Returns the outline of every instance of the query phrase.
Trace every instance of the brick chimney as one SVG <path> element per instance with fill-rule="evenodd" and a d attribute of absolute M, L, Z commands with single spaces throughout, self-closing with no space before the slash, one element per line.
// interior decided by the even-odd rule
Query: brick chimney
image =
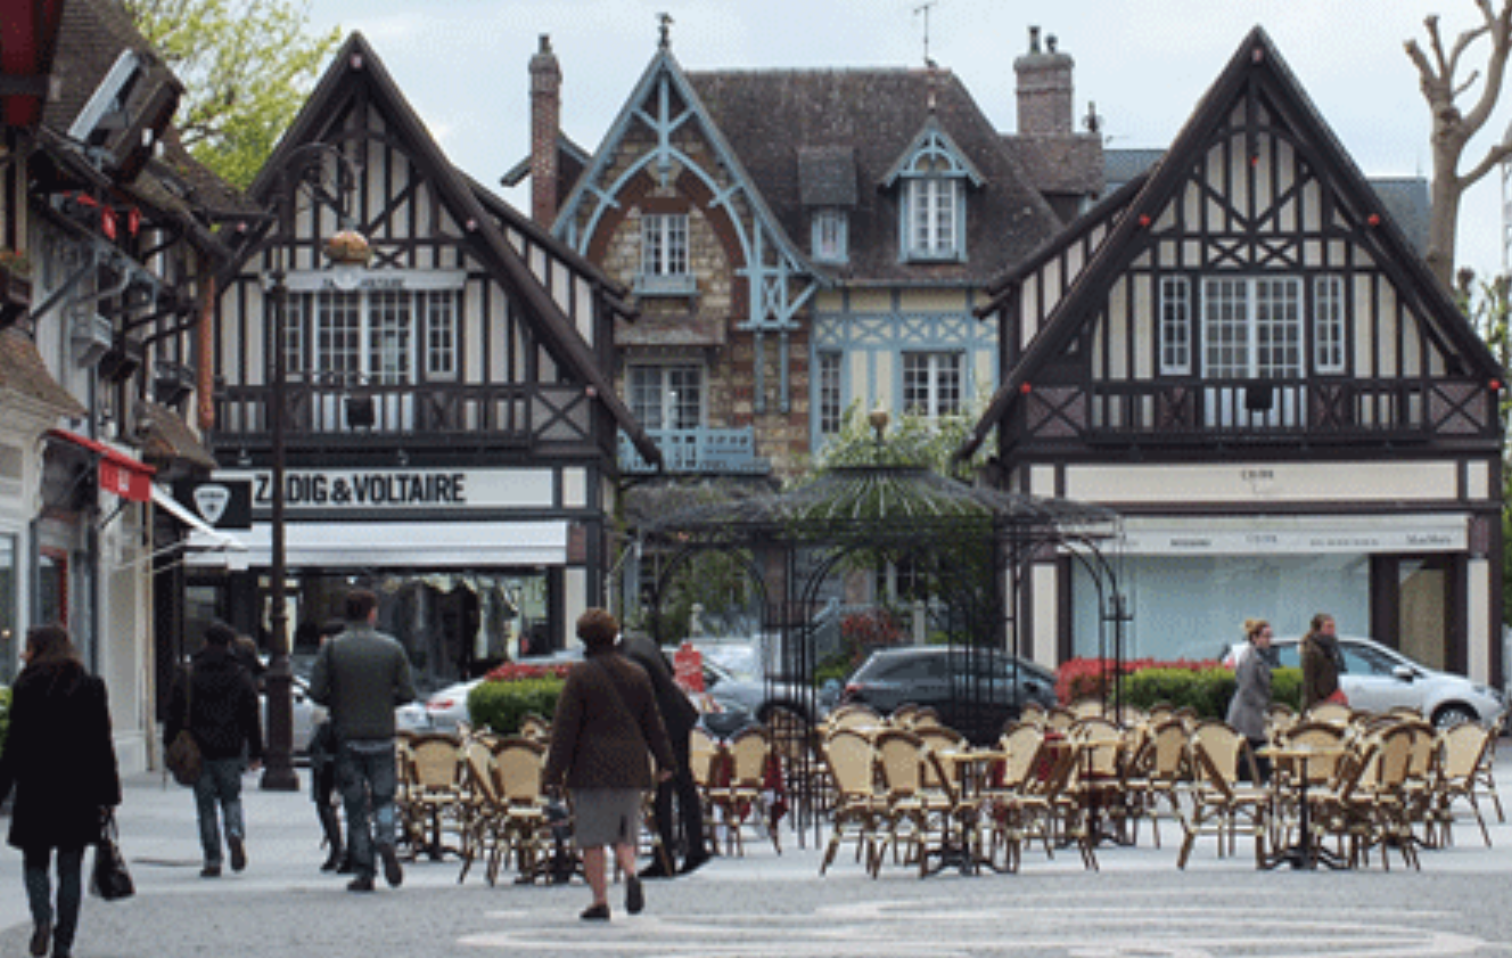
<path fill-rule="evenodd" d="M 1056 37 L 1048 36 L 1043 49 L 1040 40 L 1040 28 L 1036 26 L 1029 29 L 1030 47 L 1026 54 L 1015 59 L 1014 66 L 1017 77 L 1017 133 L 1022 136 L 1072 135 L 1073 131 L 1073 58 L 1057 51 Z"/>
<path fill-rule="evenodd" d="M 561 107 L 561 70 L 550 44 L 549 35 L 542 34 L 539 50 L 531 59 L 529 69 L 531 80 L 531 162 L 532 218 L 543 227 L 550 228 L 556 218 L 559 183 L 558 147 Z"/>

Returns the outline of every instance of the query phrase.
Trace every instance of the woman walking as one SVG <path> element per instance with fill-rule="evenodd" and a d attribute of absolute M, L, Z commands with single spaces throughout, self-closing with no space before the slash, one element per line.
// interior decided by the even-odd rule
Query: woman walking
<path fill-rule="evenodd" d="M 1342 657 L 1337 640 L 1335 619 L 1330 615 L 1318 612 L 1311 621 L 1309 633 L 1303 638 L 1300 647 L 1300 658 L 1303 677 L 1301 706 L 1304 712 L 1321 703 L 1334 702 L 1347 705 L 1347 699 L 1341 690 L 1338 676 L 1342 670 Z"/>
<path fill-rule="evenodd" d="M 594 899 L 580 917 L 585 920 L 609 920 L 605 847 L 613 845 L 618 866 L 627 875 L 626 910 L 635 915 L 644 905 L 642 882 L 635 870 L 642 795 L 654 785 L 647 753 L 655 755 L 658 781 L 670 779 L 675 765 L 671 746 L 656 704 L 653 687 L 644 670 L 615 651 L 618 621 L 604 609 L 590 609 L 579 618 L 576 632 L 585 645 L 585 661 L 573 667 L 560 696 L 552 726 L 551 744 L 544 776 L 545 785 L 554 789 L 565 783 L 572 793 L 575 841 L 583 853 L 585 871 Z"/>
<path fill-rule="evenodd" d="M 1257 751 L 1266 744 L 1266 714 L 1272 699 L 1272 679 L 1269 652 L 1274 631 L 1266 620 L 1248 618 L 1243 625 L 1248 644 L 1239 653 L 1235 668 L 1236 688 L 1227 713 L 1227 723 L 1246 737 L 1253 751 Z M 1269 761 L 1257 755 L 1257 771 L 1262 782 L 1269 778 Z"/>
<path fill-rule="evenodd" d="M 82 897 L 82 863 L 86 847 L 98 841 L 107 811 L 120 803 L 121 792 L 113 744 L 106 689 L 102 680 L 86 673 L 63 626 L 45 625 L 30 629 L 23 657 L 25 665 L 13 687 L 9 732 L 0 761 L 0 801 L 15 787 L 16 795 L 8 842 L 22 851 L 24 883 L 34 924 L 29 954 L 43 957 L 51 946 L 53 958 L 69 958 L 75 936 Z M 56 850 L 58 888 L 55 906 L 50 885 L 50 864 Z"/>

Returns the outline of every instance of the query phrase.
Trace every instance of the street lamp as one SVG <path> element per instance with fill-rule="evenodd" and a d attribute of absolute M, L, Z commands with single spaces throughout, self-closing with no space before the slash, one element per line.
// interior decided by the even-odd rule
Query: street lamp
<path fill-rule="evenodd" d="M 292 762 L 292 680 L 288 619 L 285 594 L 287 576 L 285 522 L 286 488 L 285 400 L 287 369 L 285 333 L 288 305 L 286 246 L 294 237 L 296 200 L 302 187 L 314 201 L 333 206 L 345 228 L 325 244 L 326 255 L 339 263 L 366 262 L 367 240 L 346 224 L 344 197 L 355 187 L 356 171 L 347 157 L 334 145 L 316 142 L 298 148 L 289 155 L 278 179 L 279 228 L 275 266 L 269 275 L 272 305 L 271 343 L 272 349 L 269 421 L 271 452 L 272 499 L 270 513 L 271 543 L 269 596 L 270 660 L 265 676 L 268 739 L 265 750 L 265 769 L 260 785 L 265 790 L 296 791 L 300 784 Z M 334 161 L 334 176 L 328 184 L 326 160 Z"/>

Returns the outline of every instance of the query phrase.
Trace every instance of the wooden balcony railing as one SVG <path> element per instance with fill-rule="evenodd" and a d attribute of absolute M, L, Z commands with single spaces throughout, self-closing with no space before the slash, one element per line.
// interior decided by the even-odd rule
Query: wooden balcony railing
<path fill-rule="evenodd" d="M 1020 433 L 1029 441 L 1127 442 L 1133 440 L 1175 443 L 1226 442 L 1268 442 L 1291 439 L 1329 438 L 1344 442 L 1376 441 L 1424 442 L 1437 438 L 1494 438 L 1499 430 L 1498 395 L 1487 382 L 1461 377 L 1430 379 L 1371 379 L 1134 381 L 1100 382 L 1090 385 L 1033 385 L 1020 403 Z"/>
<path fill-rule="evenodd" d="M 580 386 L 541 384 L 441 384 L 384 386 L 291 382 L 285 386 L 285 418 L 287 442 L 295 446 L 369 443 L 374 435 L 391 436 L 413 446 L 450 445 L 462 437 L 494 447 L 526 447 L 545 442 L 583 442 L 591 437 L 591 402 Z M 268 441 L 272 387 L 231 386 L 216 393 L 216 439 L 258 445 Z"/>

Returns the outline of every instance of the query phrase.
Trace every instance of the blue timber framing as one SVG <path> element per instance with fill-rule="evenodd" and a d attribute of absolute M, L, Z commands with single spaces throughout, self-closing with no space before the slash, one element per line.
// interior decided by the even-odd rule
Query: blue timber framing
<path fill-rule="evenodd" d="M 598 150 L 588 171 L 581 177 L 564 204 L 552 231 L 575 249 L 585 253 L 605 212 L 619 207 L 618 197 L 637 176 L 651 168 L 658 183 L 667 187 L 675 166 L 697 177 L 711 193 L 710 208 L 723 207 L 730 216 L 745 264 L 734 271 L 747 280 L 748 316 L 737 328 L 754 334 L 756 412 L 765 412 L 765 335 L 778 336 L 781 412 L 791 409 L 789 334 L 799 328 L 798 315 L 820 288 L 831 285 L 833 279 L 813 265 L 785 233 L 695 93 L 665 39 Z M 628 133 L 637 122 L 655 134 L 655 146 L 622 170 L 610 185 L 602 185 Z M 693 120 L 713 150 L 715 164 L 729 173 L 727 184 L 674 143 L 674 134 Z M 584 212 L 589 213 L 581 228 L 577 225 Z M 682 106 L 675 114 L 674 93 Z M 645 109 L 654 100 L 654 114 Z M 743 216 L 742 201 L 750 214 Z"/>

